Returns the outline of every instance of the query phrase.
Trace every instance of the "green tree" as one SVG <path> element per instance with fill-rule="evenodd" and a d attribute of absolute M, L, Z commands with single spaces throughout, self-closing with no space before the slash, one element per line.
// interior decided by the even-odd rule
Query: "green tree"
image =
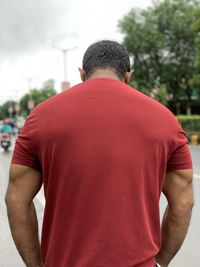
<path fill-rule="evenodd" d="M 0 107 L 0 119 L 3 119 L 15 116 L 15 107 L 16 101 L 14 101 L 10 100 L 12 101 L 7 101 L 1 106 Z M 11 114 L 10 112 L 9 114 L 9 109 L 11 109 L 10 111 L 12 110 Z"/>
<path fill-rule="evenodd" d="M 42 88 L 38 89 L 32 89 L 30 93 L 31 94 L 26 94 L 22 97 L 20 101 L 20 105 L 22 110 L 22 113 L 26 116 L 28 115 L 30 111 L 28 108 L 28 102 L 30 99 L 34 101 L 35 105 L 36 106 L 45 100 L 52 96 L 56 95 L 55 84 L 54 80 L 51 79 L 47 81 L 42 85 Z"/>
<path fill-rule="evenodd" d="M 197 71 L 194 76 L 192 80 L 191 81 L 192 87 L 193 85 L 196 89 L 197 88 L 199 99 L 199 103 L 200 101 L 200 9 L 197 9 L 195 13 L 194 14 L 195 18 L 195 22 L 192 26 L 192 29 L 196 35 L 196 40 L 195 38 L 197 50 L 197 54 L 196 58 L 195 63 L 197 70 Z"/>
<path fill-rule="evenodd" d="M 200 2 L 193 0 L 165 0 L 163 1 L 154 1 L 153 7 L 146 10 L 132 10 L 120 21 L 119 26 L 124 36 L 124 44 L 127 48 L 129 52 L 134 58 L 134 64 L 135 72 L 131 84 L 140 90 L 151 95 L 153 88 L 166 88 L 165 92 L 164 103 L 167 97 L 173 98 L 174 103 L 178 114 L 179 112 L 180 99 L 187 99 L 188 111 L 191 103 L 191 99 L 194 92 L 193 82 L 195 75 L 198 71 L 195 62 L 197 56 L 196 33 L 191 29 L 196 19 L 194 14 L 199 7 L 200 10 Z"/>

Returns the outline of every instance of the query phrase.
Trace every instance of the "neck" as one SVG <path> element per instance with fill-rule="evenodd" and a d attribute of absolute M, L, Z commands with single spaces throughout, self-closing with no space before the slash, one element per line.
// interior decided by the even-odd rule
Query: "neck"
<path fill-rule="evenodd" d="M 99 69 L 95 71 L 87 80 L 88 80 L 96 78 L 109 78 L 113 79 L 120 80 L 119 78 L 114 71 L 106 69 L 105 70 L 103 69 Z"/>

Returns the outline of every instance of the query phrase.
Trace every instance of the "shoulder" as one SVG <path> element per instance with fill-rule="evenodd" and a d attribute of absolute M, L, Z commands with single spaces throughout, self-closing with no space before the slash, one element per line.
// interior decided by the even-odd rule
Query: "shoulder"
<path fill-rule="evenodd" d="M 154 112 L 159 116 L 164 116 L 164 118 L 167 118 L 173 121 L 177 121 L 177 120 L 174 114 L 165 106 L 156 100 L 151 97 L 146 95 L 138 90 L 128 85 L 126 85 L 130 92 L 131 91 L 132 91 L 134 98 L 141 102 L 142 108 L 147 110 L 150 111 Z"/>
<path fill-rule="evenodd" d="M 76 85 L 63 92 L 61 92 L 56 95 L 49 98 L 41 103 L 33 110 L 31 114 L 34 116 L 39 115 L 41 115 L 41 112 L 45 112 L 46 111 L 51 112 L 51 108 L 57 108 L 61 106 L 67 101 L 71 100 L 77 93 L 82 87 L 82 84 L 77 84 L 79 85 Z"/>

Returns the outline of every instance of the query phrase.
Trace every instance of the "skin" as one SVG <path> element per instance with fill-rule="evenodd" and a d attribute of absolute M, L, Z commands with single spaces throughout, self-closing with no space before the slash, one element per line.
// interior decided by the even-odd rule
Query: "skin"
<path fill-rule="evenodd" d="M 97 69 L 91 76 L 87 77 L 85 72 L 86 71 L 80 68 L 79 69 L 81 79 L 83 82 L 90 79 L 97 78 L 110 78 L 118 80 L 120 80 L 118 76 L 116 75 L 115 71 L 111 68 L 101 69 Z M 126 72 L 124 75 L 124 78 L 120 81 L 126 82 L 124 83 L 129 83 L 130 80 L 134 71 L 135 70 L 130 70 L 130 72 Z"/>
<path fill-rule="evenodd" d="M 13 239 L 18 250 L 26 266 L 31 267 L 43 267 L 42 260 L 40 249 L 40 244 L 38 234 L 38 224 L 33 199 L 40 189 L 42 184 L 41 175 L 40 173 L 28 167 L 12 164 L 10 170 L 10 177 L 5 200 L 6 202 L 9 222 Z"/>
<path fill-rule="evenodd" d="M 42 184 L 41 174 L 38 172 L 28 167 L 12 164 L 10 170 L 10 175 L 8 187 L 6 195 L 6 202 L 10 227 L 14 241 L 19 252 L 27 267 L 41 267 L 43 266 L 38 235 L 38 224 L 33 199 L 40 189 Z M 180 248 L 185 238 L 189 225 L 193 203 L 192 176 L 192 170 L 179 170 L 167 173 L 163 189 L 163 192 L 167 199 L 168 203 L 162 223 L 162 243 L 161 248 L 156 258 L 157 262 L 163 267 L 167 267 L 170 262 Z M 82 81 L 95 78 L 102 77 L 116 79 L 120 80 L 112 69 L 98 69 L 90 77 L 86 77 L 84 70 L 79 69 Z M 123 82 L 128 83 L 131 77 L 133 70 L 124 74 Z"/>
<path fill-rule="evenodd" d="M 163 189 L 163 192 L 166 197 L 168 204 L 163 217 L 161 230 L 162 232 L 162 241 L 161 248 L 156 258 L 158 263 L 163 267 L 167 267 L 180 248 L 184 240 L 187 233 L 191 217 L 192 210 L 194 202 L 193 195 L 193 189 L 192 185 L 193 175 L 192 170 L 178 170 L 171 172 L 167 173 Z"/>

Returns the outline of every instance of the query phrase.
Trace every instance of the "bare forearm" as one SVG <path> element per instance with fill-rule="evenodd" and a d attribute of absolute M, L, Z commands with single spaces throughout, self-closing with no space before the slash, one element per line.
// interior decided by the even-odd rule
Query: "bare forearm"
<path fill-rule="evenodd" d="M 34 204 L 32 203 L 29 207 L 18 204 L 7 203 L 8 215 L 11 230 L 14 241 L 19 252 L 21 256 L 27 267 L 38 267 L 42 266 L 42 262 L 40 250 L 40 246 L 38 234 L 38 224 Z"/>
<path fill-rule="evenodd" d="M 176 254 L 180 248 L 185 238 L 188 228 L 191 216 L 191 213 L 192 207 L 188 207 L 186 210 L 182 210 L 178 212 L 175 213 L 172 211 L 167 207 L 167 208 L 164 215 L 162 225 L 162 240 L 161 249 L 156 258 L 159 263 L 164 267 L 168 265 L 172 259 Z"/>

